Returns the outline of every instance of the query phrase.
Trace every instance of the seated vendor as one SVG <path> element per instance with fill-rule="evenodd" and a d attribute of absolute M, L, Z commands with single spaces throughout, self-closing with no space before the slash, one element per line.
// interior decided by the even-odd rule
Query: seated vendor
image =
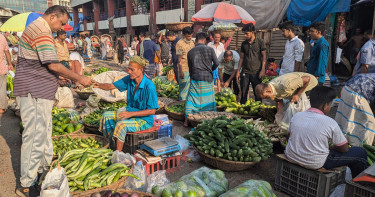
<path fill-rule="evenodd" d="M 127 90 L 127 104 L 126 111 L 120 112 L 118 116 L 116 111 L 109 111 L 104 113 L 100 125 L 100 131 L 102 131 L 104 136 L 115 140 L 117 150 L 122 151 L 123 146 L 127 132 L 136 132 L 149 129 L 154 125 L 154 118 L 153 116 L 158 108 L 158 102 L 156 89 L 153 83 L 144 74 L 144 68 L 148 65 L 148 61 L 138 56 L 133 56 L 130 60 L 129 67 L 126 69 L 129 75 L 111 84 L 100 83 L 96 86 L 104 90 L 112 90 L 116 88 L 122 92 Z"/>
<path fill-rule="evenodd" d="M 348 147 L 348 143 L 339 126 L 335 120 L 325 115 L 330 111 L 332 102 L 337 96 L 335 91 L 333 88 L 320 86 L 313 89 L 310 94 L 310 98 L 311 108 L 306 111 L 297 113 L 294 115 L 290 123 L 288 143 L 285 152 L 286 157 L 290 160 L 303 166 L 310 169 L 318 169 L 323 167 L 328 170 L 336 167 L 347 166 L 351 169 L 352 176 L 354 177 L 367 168 L 367 155 L 365 150 L 360 147 Z"/>
<path fill-rule="evenodd" d="M 268 84 L 262 83 L 256 86 L 256 91 L 257 96 L 263 99 L 271 99 L 277 101 L 277 109 L 280 110 L 283 106 L 282 99 L 287 99 L 294 103 L 298 102 L 299 99 L 302 93 L 309 91 L 319 84 L 317 80 L 313 75 L 307 73 L 299 72 L 293 72 L 291 73 L 285 74 L 274 79 L 269 82 Z"/>

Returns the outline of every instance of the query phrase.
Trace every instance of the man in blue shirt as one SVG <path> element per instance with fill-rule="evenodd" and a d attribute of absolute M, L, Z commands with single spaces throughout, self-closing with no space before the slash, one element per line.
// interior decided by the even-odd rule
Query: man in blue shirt
<path fill-rule="evenodd" d="M 154 78 L 155 72 L 155 54 L 158 58 L 160 60 L 159 48 L 155 43 L 155 42 L 150 39 L 150 33 L 148 32 L 145 33 L 145 38 L 142 42 L 140 46 L 140 57 L 142 57 L 148 60 L 149 61 L 149 65 L 144 68 L 146 70 L 144 70 L 146 77 L 150 79 Z M 158 62 L 156 62 L 156 63 L 160 63 Z"/>
<path fill-rule="evenodd" d="M 144 69 L 147 65 L 148 61 L 138 56 L 133 56 L 130 61 L 127 71 L 129 75 L 112 84 L 102 83 L 97 84 L 97 87 L 106 90 L 118 89 L 122 92 L 127 90 L 127 105 L 126 110 L 120 109 L 118 115 L 116 111 L 109 111 L 104 113 L 100 125 L 100 131 L 102 131 L 104 136 L 110 139 L 116 138 L 116 150 L 122 151 L 123 146 L 127 132 L 137 132 L 151 128 L 154 123 L 154 118 L 153 116 L 158 108 L 159 108 L 158 103 L 156 88 L 152 81 L 145 76 Z"/>
<path fill-rule="evenodd" d="M 310 58 L 308 62 L 307 68 L 307 72 L 313 75 L 318 78 L 319 85 L 323 85 L 325 82 L 325 71 L 328 63 L 329 53 L 329 44 L 325 38 L 324 39 L 323 35 L 325 24 L 321 22 L 317 22 L 311 24 L 309 32 L 311 38 L 314 42 L 314 44 L 310 54 Z"/>
<path fill-rule="evenodd" d="M 171 51 L 173 67 L 173 70 L 176 77 L 177 79 L 178 73 L 178 66 L 177 68 L 178 61 L 178 57 L 176 53 L 176 46 L 177 42 L 182 38 L 176 36 L 176 33 L 172 31 L 168 31 L 166 34 L 166 36 L 168 40 L 171 44 Z"/>

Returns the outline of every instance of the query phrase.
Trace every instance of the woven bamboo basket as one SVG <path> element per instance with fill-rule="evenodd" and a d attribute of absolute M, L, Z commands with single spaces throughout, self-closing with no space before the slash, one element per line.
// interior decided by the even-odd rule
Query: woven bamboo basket
<path fill-rule="evenodd" d="M 84 123 L 83 124 L 85 127 L 85 131 L 89 133 L 98 135 L 102 135 L 102 134 L 99 130 L 99 126 L 97 125 L 91 125 Z"/>
<path fill-rule="evenodd" d="M 207 164 L 210 165 L 215 168 L 225 171 L 242 171 L 250 168 L 260 162 L 248 162 L 232 161 L 224 159 L 218 158 L 216 158 L 210 155 L 203 153 L 205 152 L 200 151 L 196 148 L 195 148 L 198 152 L 203 161 Z"/>
<path fill-rule="evenodd" d="M 243 115 L 239 115 L 239 117 L 241 117 L 243 119 L 257 119 L 262 117 L 259 116 L 255 116 Z"/>
<path fill-rule="evenodd" d="M 185 113 L 177 113 L 169 111 L 168 110 L 167 108 L 170 106 L 172 106 L 178 104 L 184 103 L 187 101 L 178 101 L 167 105 L 165 108 L 165 110 L 169 117 L 176 120 L 183 121 L 185 120 Z"/>
<path fill-rule="evenodd" d="M 235 30 L 219 30 L 221 31 L 216 31 L 223 37 L 228 38 L 233 36 L 235 32 Z"/>
<path fill-rule="evenodd" d="M 57 137 L 63 137 L 67 135 L 79 134 L 83 133 L 83 132 L 85 128 L 85 126 L 82 126 L 82 128 L 78 130 L 71 133 L 63 134 L 65 135 L 60 135 L 52 136 L 52 138 Z"/>
<path fill-rule="evenodd" d="M 77 90 L 75 90 L 75 91 L 79 97 L 83 100 L 87 100 L 88 99 L 90 95 L 94 95 L 96 93 L 94 92 L 84 92 Z"/>
<path fill-rule="evenodd" d="M 198 124 L 202 123 L 202 121 L 199 121 L 188 117 L 188 120 L 191 126 L 195 128 L 195 126 L 196 128 Z"/>
<path fill-rule="evenodd" d="M 99 192 L 99 193 L 103 191 L 112 190 L 116 190 L 120 188 L 124 185 L 128 178 L 127 176 L 124 176 L 116 182 L 104 187 L 99 188 L 86 191 L 79 191 L 71 192 L 71 195 L 75 197 L 89 197 L 94 193 Z M 132 173 L 132 169 L 134 168 L 131 168 L 128 173 Z"/>
<path fill-rule="evenodd" d="M 156 114 L 164 114 L 165 112 L 165 107 L 160 107 L 162 108 L 157 109 L 155 113 Z"/>
<path fill-rule="evenodd" d="M 113 193 L 117 192 L 121 194 L 126 193 L 130 195 L 130 194 L 134 193 L 138 194 L 139 197 L 152 197 L 155 195 L 151 194 L 138 191 L 123 189 L 118 189 L 114 191 L 113 192 Z M 106 191 L 102 191 L 100 193 L 103 197 Z"/>
<path fill-rule="evenodd" d="M 217 106 L 216 108 L 218 112 L 224 112 L 226 108 L 226 107 L 221 106 Z"/>
<path fill-rule="evenodd" d="M 166 29 L 170 30 L 171 31 L 180 31 L 184 29 L 186 27 L 190 27 L 195 23 L 191 22 L 180 22 L 176 23 L 171 23 L 165 24 Z"/>

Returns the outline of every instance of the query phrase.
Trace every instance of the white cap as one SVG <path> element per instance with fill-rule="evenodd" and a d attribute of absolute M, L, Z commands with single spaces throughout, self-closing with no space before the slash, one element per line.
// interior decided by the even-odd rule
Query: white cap
<path fill-rule="evenodd" d="M 18 52 L 18 47 L 14 47 L 13 50 L 16 52 Z"/>

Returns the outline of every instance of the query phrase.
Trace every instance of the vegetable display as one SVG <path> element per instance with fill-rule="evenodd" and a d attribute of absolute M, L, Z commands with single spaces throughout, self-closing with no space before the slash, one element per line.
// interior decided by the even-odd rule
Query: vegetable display
<path fill-rule="evenodd" d="M 93 72 L 98 75 L 99 74 L 104 73 L 102 72 L 112 71 L 112 69 L 103 67 L 101 67 L 101 68 Z"/>
<path fill-rule="evenodd" d="M 232 93 L 226 93 L 220 92 L 215 94 L 215 99 L 217 106 L 225 107 L 229 106 L 227 105 L 228 103 L 237 102 L 236 97 L 236 95 Z"/>
<path fill-rule="evenodd" d="M 245 182 L 234 188 L 219 196 L 220 197 L 238 197 L 242 196 L 271 197 L 275 197 L 277 196 L 273 193 L 271 185 L 267 182 L 262 180 L 249 180 Z"/>
<path fill-rule="evenodd" d="M 189 114 L 188 118 L 196 121 L 211 120 L 215 118 L 222 117 L 220 116 L 224 116 L 228 119 L 231 119 L 238 116 L 232 113 L 226 112 L 219 112 L 207 111 L 203 111 L 205 112 L 201 112 L 193 114 Z"/>
<path fill-rule="evenodd" d="M 90 137 L 87 139 L 72 138 L 70 135 L 60 137 L 57 139 L 53 139 L 53 155 L 63 155 L 67 152 L 74 149 L 91 148 L 99 149 L 99 148 L 103 147 L 103 143 L 97 141 L 91 137 Z"/>
<path fill-rule="evenodd" d="M 178 113 L 185 113 L 185 103 L 180 103 L 182 104 L 177 104 L 168 106 L 166 109 L 167 110 L 171 112 Z"/>
<path fill-rule="evenodd" d="M 79 117 L 80 116 L 72 116 L 70 114 L 66 112 L 61 112 L 63 113 L 57 113 L 53 115 L 52 122 L 52 130 L 53 128 L 52 136 L 63 135 L 70 133 L 72 133 L 81 129 L 84 126 L 80 123 L 78 123 Z M 54 113 L 54 111 L 51 112 Z M 72 117 L 74 118 L 72 119 L 71 117 Z"/>
<path fill-rule="evenodd" d="M 227 107 L 226 112 L 231 112 L 236 114 L 254 116 L 258 116 L 259 114 L 259 110 L 262 108 L 275 108 L 275 106 L 270 106 L 260 102 L 261 101 L 256 101 L 256 102 L 251 98 L 248 100 L 247 100 L 245 104 L 241 104 L 236 102 L 226 103 L 227 104 L 223 105 Z"/>
<path fill-rule="evenodd" d="M 157 93 L 159 97 L 165 97 L 174 99 L 178 99 L 179 91 L 179 85 L 175 83 L 169 81 L 165 78 L 160 77 L 156 77 L 152 80 L 157 90 Z"/>
<path fill-rule="evenodd" d="M 89 197 L 139 197 L 138 193 L 136 192 L 131 193 L 131 194 L 123 192 L 125 193 L 122 193 L 116 191 L 108 190 L 100 193 L 102 193 L 102 195 L 98 192 L 94 193 Z"/>
<path fill-rule="evenodd" d="M 286 130 L 284 130 L 277 125 L 278 124 L 271 123 L 268 121 L 261 121 L 260 119 L 252 120 L 254 119 L 250 119 L 246 121 L 246 124 L 253 124 L 255 129 L 267 135 L 266 136 L 272 141 L 278 141 L 282 138 L 286 138 L 286 137 L 288 133 Z"/>
<path fill-rule="evenodd" d="M 212 170 L 206 167 L 202 167 L 194 171 L 189 174 L 182 177 L 179 180 L 163 186 L 155 186 L 152 188 L 152 192 L 155 196 L 160 197 L 176 197 L 174 196 L 181 197 L 215 197 L 226 192 L 228 189 L 228 181 L 225 177 L 224 171 L 218 170 Z"/>
<path fill-rule="evenodd" d="M 107 111 L 116 111 L 120 108 L 128 106 L 127 105 L 127 103 L 123 101 L 115 102 L 113 103 L 101 101 L 98 104 L 99 108 L 103 109 L 107 109 Z"/>
<path fill-rule="evenodd" d="M 279 76 L 267 76 L 267 75 L 262 78 L 262 83 L 267 83 L 273 79 Z"/>
<path fill-rule="evenodd" d="M 166 66 L 162 68 L 162 72 L 165 74 L 166 74 L 171 70 L 173 69 L 173 65 L 169 65 L 171 66 Z"/>
<path fill-rule="evenodd" d="M 118 163 L 111 164 L 111 159 L 113 151 L 109 149 L 76 149 L 65 153 L 63 157 L 59 158 L 61 166 L 65 168 L 67 174 L 68 182 L 71 191 L 85 191 L 93 189 L 98 188 L 104 187 L 118 181 L 120 179 L 125 176 L 130 176 L 139 179 L 138 177 L 130 173 L 129 174 L 130 167 L 125 165 L 126 164 Z"/>
<path fill-rule="evenodd" d="M 375 147 L 367 144 L 363 143 L 363 149 L 364 147 L 367 153 L 367 159 L 368 163 L 370 166 L 373 165 L 374 161 L 375 163 Z"/>
<path fill-rule="evenodd" d="M 266 138 L 265 134 L 255 129 L 252 124 L 246 124 L 246 120 L 238 118 L 228 119 L 223 116 L 209 121 L 204 121 L 196 127 L 194 132 L 185 136 L 186 139 L 190 140 L 193 145 L 199 150 L 212 156 L 233 161 L 252 162 L 257 162 L 268 159 L 273 150 L 271 140 Z"/>
<path fill-rule="evenodd" d="M 7 81 L 6 79 L 7 83 L 7 91 L 11 92 L 10 93 L 10 97 L 13 97 L 13 91 L 14 77 L 12 77 L 8 72 L 7 77 Z"/>
<path fill-rule="evenodd" d="M 99 126 L 101 118 L 102 118 L 104 112 L 109 111 L 106 109 L 98 109 L 94 111 L 89 114 L 90 115 L 85 116 L 83 120 L 85 124 L 93 126 Z"/>

